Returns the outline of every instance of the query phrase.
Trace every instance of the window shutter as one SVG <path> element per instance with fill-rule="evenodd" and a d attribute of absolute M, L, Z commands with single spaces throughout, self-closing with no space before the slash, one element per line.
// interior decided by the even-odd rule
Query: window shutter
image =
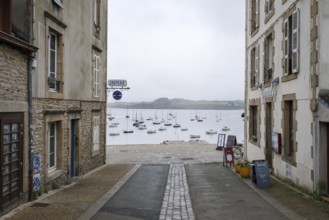
<path fill-rule="evenodd" d="M 255 84 L 258 84 L 259 82 L 259 44 L 257 44 L 255 48 Z"/>
<path fill-rule="evenodd" d="M 259 27 L 259 0 L 255 0 L 255 28 Z"/>
<path fill-rule="evenodd" d="M 252 0 L 250 0 L 248 1 L 249 11 L 249 34 L 251 34 L 253 29 L 252 26 Z"/>
<path fill-rule="evenodd" d="M 251 51 L 250 67 L 250 86 L 251 88 L 254 87 L 255 83 L 255 48 L 252 48 Z"/>
<path fill-rule="evenodd" d="M 284 22 L 284 71 L 285 75 L 289 74 L 289 23 L 287 18 Z"/>
<path fill-rule="evenodd" d="M 299 10 L 297 10 L 293 12 L 292 17 L 292 56 L 292 71 L 293 73 L 297 73 L 298 72 L 299 60 Z"/>

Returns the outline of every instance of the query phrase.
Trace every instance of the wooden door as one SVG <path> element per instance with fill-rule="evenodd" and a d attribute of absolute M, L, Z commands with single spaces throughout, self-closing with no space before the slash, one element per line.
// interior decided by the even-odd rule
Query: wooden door
<path fill-rule="evenodd" d="M 23 114 L 0 114 L 0 126 L 1 124 L 0 133 L 0 143 L 1 147 L 0 152 L 1 153 L 0 158 L 1 171 L 0 180 L 1 187 L 0 192 L 0 200 L 1 210 L 10 205 L 18 201 L 22 194 L 22 166 L 23 133 Z"/>

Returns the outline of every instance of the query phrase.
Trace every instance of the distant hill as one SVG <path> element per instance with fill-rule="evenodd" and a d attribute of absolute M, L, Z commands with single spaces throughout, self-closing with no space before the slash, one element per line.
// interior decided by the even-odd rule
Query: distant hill
<path fill-rule="evenodd" d="M 174 98 L 175 99 L 160 98 L 150 102 L 114 102 L 108 103 L 109 107 L 114 108 L 120 108 L 141 109 L 204 109 L 219 110 L 223 110 L 244 109 L 244 101 L 240 100 L 230 101 L 208 101 L 204 100 L 194 101 L 191 100 Z"/>

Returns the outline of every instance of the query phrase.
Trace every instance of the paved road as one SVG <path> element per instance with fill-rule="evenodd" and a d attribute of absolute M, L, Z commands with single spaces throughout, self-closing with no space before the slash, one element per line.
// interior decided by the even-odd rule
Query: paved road
<path fill-rule="evenodd" d="M 162 145 L 155 148 L 147 145 L 143 146 L 111 146 L 112 157 L 116 162 L 127 163 L 131 162 L 143 164 L 136 172 L 120 189 L 112 198 L 107 201 L 104 205 L 92 218 L 94 220 L 113 219 L 122 220 L 120 219 L 133 220 L 141 219 L 150 220 L 156 219 L 163 220 L 172 219 L 176 220 L 183 219 L 190 219 L 188 220 L 201 219 L 286 219 L 286 217 L 257 194 L 234 173 L 229 168 L 223 167 L 221 161 L 222 153 L 214 150 L 214 146 L 184 143 L 173 145 Z"/>

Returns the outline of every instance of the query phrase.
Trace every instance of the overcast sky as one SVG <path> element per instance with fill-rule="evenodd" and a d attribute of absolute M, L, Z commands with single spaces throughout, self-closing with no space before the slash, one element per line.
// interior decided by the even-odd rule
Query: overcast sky
<path fill-rule="evenodd" d="M 209 0 L 109 0 L 108 59 L 108 79 L 126 79 L 131 90 L 123 92 L 122 101 L 152 101 L 160 97 L 177 98 L 184 98 L 194 100 L 229 100 L 244 99 L 244 66 L 245 42 L 244 38 L 245 10 L 245 1 Z"/>

